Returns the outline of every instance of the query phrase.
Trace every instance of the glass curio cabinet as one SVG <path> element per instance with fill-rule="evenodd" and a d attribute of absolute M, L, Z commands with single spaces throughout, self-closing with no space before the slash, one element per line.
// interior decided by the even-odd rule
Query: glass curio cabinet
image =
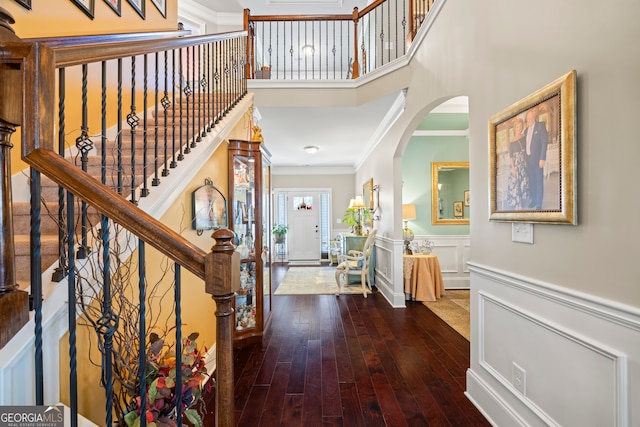
<path fill-rule="evenodd" d="M 271 230 L 270 217 L 271 207 L 270 154 L 260 141 L 248 141 L 231 139 L 229 143 L 229 225 L 236 235 L 236 249 L 240 254 L 240 287 L 235 294 L 235 328 L 234 341 L 236 346 L 242 345 L 260 340 L 267 329 L 270 321 L 271 307 Z"/>

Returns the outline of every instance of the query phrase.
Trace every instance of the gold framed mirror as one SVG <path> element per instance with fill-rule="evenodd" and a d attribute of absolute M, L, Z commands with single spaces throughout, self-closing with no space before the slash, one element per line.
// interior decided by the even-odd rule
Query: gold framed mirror
<path fill-rule="evenodd" d="M 373 178 L 367 180 L 363 185 L 363 192 L 362 190 L 364 205 L 365 203 L 366 208 L 370 210 L 370 211 L 374 211 L 375 205 L 374 206 L 373 182 Z"/>
<path fill-rule="evenodd" d="M 469 191 L 469 162 L 432 162 L 432 225 L 466 225 L 470 224 L 469 216 L 470 212 L 469 208 L 470 204 Z"/>

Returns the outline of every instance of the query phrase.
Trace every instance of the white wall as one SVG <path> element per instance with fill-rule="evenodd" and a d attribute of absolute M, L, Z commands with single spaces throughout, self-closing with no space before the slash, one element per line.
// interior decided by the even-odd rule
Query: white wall
<path fill-rule="evenodd" d="M 468 2 L 449 0 L 435 3 L 442 8 L 410 66 L 406 109 L 361 169 L 363 178 L 373 172 L 374 182 L 381 184 L 382 219 L 380 233 L 398 238 L 401 228 L 401 156 L 413 129 L 430 109 L 449 97 L 468 95 L 470 103 L 470 154 L 471 192 L 476 195 L 471 210 L 471 266 L 472 308 L 471 367 L 468 374 L 468 396 L 498 425 L 640 425 L 640 271 L 633 264 L 640 251 L 637 244 L 640 228 L 636 219 L 640 204 L 635 187 L 640 177 L 636 164 L 640 151 L 633 124 L 640 115 L 640 56 L 629 46 L 640 37 L 640 2 L 621 0 L 605 3 L 592 0 L 542 1 L 527 5 L 511 0 Z M 573 69 L 577 70 L 577 168 L 579 226 L 534 224 L 534 244 L 512 243 L 510 223 L 489 222 L 488 118 Z M 526 395 L 516 390 L 511 370 L 514 362 L 525 368 L 527 381 Z"/>

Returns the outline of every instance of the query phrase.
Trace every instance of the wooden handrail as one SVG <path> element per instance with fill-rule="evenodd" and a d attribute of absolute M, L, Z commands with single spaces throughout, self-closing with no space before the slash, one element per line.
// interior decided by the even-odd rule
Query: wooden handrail
<path fill-rule="evenodd" d="M 247 31 L 236 31 L 213 35 L 188 36 L 170 39 L 130 41 L 114 43 L 103 43 L 98 50 L 95 45 L 88 43 L 77 44 L 73 42 L 69 44 L 53 40 L 51 46 L 49 41 L 37 43 L 53 50 L 55 61 L 55 67 L 60 68 L 87 63 L 103 61 L 130 56 L 159 52 L 186 47 L 199 44 L 233 39 L 247 35 Z"/>
<path fill-rule="evenodd" d="M 368 5 L 360 11 L 359 10 L 358 18 L 361 18 L 370 12 L 374 9 L 387 1 L 388 0 L 375 0 L 374 2 Z"/>
<path fill-rule="evenodd" d="M 259 21 L 263 22 L 270 21 L 331 21 L 352 20 L 353 16 L 350 14 L 344 14 L 340 15 L 250 15 L 250 21 Z"/>
<path fill-rule="evenodd" d="M 171 229 L 136 206 L 126 200 L 97 180 L 65 160 L 54 152 L 44 149 L 34 149 L 23 159 L 29 164 L 75 195 L 81 198 L 100 212 L 106 215 L 125 228 L 135 234 L 144 241 L 166 254 L 170 258 L 183 266 L 201 279 L 205 278 L 204 266 L 205 252 Z"/>

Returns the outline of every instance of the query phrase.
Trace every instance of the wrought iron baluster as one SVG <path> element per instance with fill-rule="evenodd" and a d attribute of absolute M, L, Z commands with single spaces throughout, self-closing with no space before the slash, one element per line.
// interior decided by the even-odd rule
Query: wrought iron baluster
<path fill-rule="evenodd" d="M 65 216 L 65 191 L 62 186 L 58 186 L 58 265 L 53 272 L 52 277 L 52 282 L 59 282 L 68 274 L 67 258 L 65 244 L 66 239 L 64 225 L 66 221 Z M 65 68 L 60 68 L 58 72 L 59 76 L 58 91 L 58 129 L 58 154 L 63 157 L 66 149 L 65 136 L 65 105 L 66 79 Z"/>
<path fill-rule="evenodd" d="M 138 268 L 139 281 L 138 285 L 139 295 L 139 341 L 138 368 L 140 407 L 144 411 L 146 411 L 147 403 L 146 368 L 146 314 L 146 280 L 145 243 L 142 239 L 138 239 Z M 140 419 L 141 426 L 146 426 L 146 413 L 143 413 Z"/>
<path fill-rule="evenodd" d="M 211 55 L 212 43 L 207 43 L 206 54 L 206 62 L 205 66 L 206 74 L 205 88 L 206 94 L 206 109 L 207 113 L 206 118 L 206 131 L 209 133 L 212 129 L 212 121 L 211 88 L 212 90 L 211 82 L 212 66 L 211 59 Z"/>
<path fill-rule="evenodd" d="M 293 62 L 293 52 L 294 54 L 293 45 L 293 21 L 289 21 L 290 23 L 290 30 L 291 40 L 289 52 L 290 60 L 290 79 L 293 79 L 293 73 L 294 69 Z"/>
<path fill-rule="evenodd" d="M 81 166 L 83 171 L 87 173 L 88 161 L 88 153 L 93 147 L 93 142 L 88 135 L 88 94 L 87 90 L 88 82 L 88 65 L 83 63 L 82 68 L 82 117 L 81 134 L 76 140 L 76 146 L 81 154 Z M 82 200 L 81 219 L 81 234 L 82 242 L 77 254 L 77 259 L 84 259 L 90 251 L 87 244 L 87 235 L 88 231 L 87 222 L 87 203 Z M 68 221 L 73 221 L 71 216 Z"/>
<path fill-rule="evenodd" d="M 175 262 L 174 267 L 174 298 L 175 308 L 176 346 L 175 350 L 176 358 L 176 367 L 182 367 L 182 323 L 181 300 L 181 266 Z M 180 387 L 176 386 L 176 402 L 182 402 L 183 398 L 182 385 L 183 381 L 182 376 L 182 369 L 176 369 L 176 376 L 175 381 L 176 385 L 180 385 Z M 178 404 L 176 408 L 177 410 L 177 417 L 178 427 L 182 426 L 182 405 Z"/>
<path fill-rule="evenodd" d="M 206 126 L 203 126 L 204 122 L 203 115 L 206 111 L 206 105 L 203 110 L 203 100 L 205 93 L 207 82 L 205 73 L 207 68 L 203 68 L 203 64 L 205 56 L 205 51 L 200 48 L 201 45 L 198 45 L 198 62 L 197 60 L 198 68 L 198 76 L 202 74 L 202 76 L 199 82 L 198 110 L 198 126 L 199 134 L 197 138 L 197 142 L 202 141 L 202 138 L 206 136 Z"/>
<path fill-rule="evenodd" d="M 211 43 L 207 43 L 206 48 L 206 58 L 205 65 L 206 79 L 204 83 L 205 84 L 206 102 L 206 129 L 207 133 L 210 133 L 212 129 L 211 92 L 211 50 L 212 46 Z"/>
<path fill-rule="evenodd" d="M 196 133 L 196 117 L 195 113 L 196 95 L 196 89 L 199 84 L 197 79 L 196 81 L 196 55 L 195 46 L 191 46 L 192 54 L 191 69 L 192 95 L 192 102 L 191 106 L 192 110 L 192 135 L 190 147 L 193 148 L 196 146 L 196 139 L 199 134 L 199 128 Z"/>
<path fill-rule="evenodd" d="M 148 153 L 147 155 L 148 147 L 148 54 L 143 54 L 143 106 L 144 104 L 143 113 L 143 162 L 142 181 L 143 187 L 141 190 L 140 197 L 145 197 L 149 195 L 149 191 L 147 183 Z M 135 178 L 135 162 L 133 162 L 134 158 L 132 158 L 132 165 L 133 163 L 132 173 Z"/>
<path fill-rule="evenodd" d="M 164 119 L 163 128 L 163 169 L 161 174 L 164 178 L 169 175 L 168 162 L 168 109 L 171 105 L 171 101 L 168 96 L 168 51 L 164 51 L 164 95 L 161 101 L 161 104 L 163 108 L 163 115 Z"/>
<path fill-rule="evenodd" d="M 101 215 L 101 228 L 100 233 L 102 241 L 103 251 L 102 285 L 103 295 L 103 312 L 101 317 L 98 322 L 101 328 L 97 331 L 103 336 L 104 350 L 102 354 L 103 361 L 102 368 L 102 378 L 106 400 L 105 404 L 106 418 L 106 425 L 111 426 L 113 422 L 112 418 L 113 408 L 113 389 L 112 360 L 113 342 L 112 338 L 117 326 L 117 319 L 111 308 L 110 264 L 109 227 L 108 219 L 105 215 Z M 102 128 L 101 161 L 101 183 L 106 184 L 107 178 L 107 139 L 106 135 L 107 129 L 107 77 L 108 73 L 106 61 L 102 61 L 102 80 L 101 84 L 102 88 Z"/>
<path fill-rule="evenodd" d="M 180 48 L 179 51 L 180 52 L 179 59 L 179 83 L 180 87 L 179 98 L 179 153 L 177 158 L 179 162 L 184 159 L 183 148 L 184 144 L 183 133 L 183 112 L 184 108 L 183 99 L 183 91 L 187 97 L 188 102 L 188 94 L 189 90 L 185 87 L 183 71 L 182 48 Z M 188 125 L 187 130 L 186 140 L 188 141 Z M 188 54 L 188 48 L 187 50 L 187 56 Z"/>
<path fill-rule="evenodd" d="M 78 423 L 78 393 L 77 370 L 77 353 L 76 338 L 77 334 L 76 327 L 76 297 L 75 293 L 76 285 L 76 279 L 74 245 L 75 227 L 75 221 L 71 220 L 75 218 L 74 205 L 74 197 L 71 192 L 67 192 L 67 231 L 69 237 L 68 255 L 67 253 L 69 267 L 67 296 L 68 300 L 68 326 L 69 330 L 68 334 L 69 348 L 69 385 L 70 389 L 69 404 L 71 415 L 71 426 L 77 427 Z"/>
<path fill-rule="evenodd" d="M 30 258 L 31 263 L 30 268 L 31 290 L 30 300 L 31 307 L 35 312 L 34 318 L 35 352 L 34 364 L 36 380 L 35 384 L 36 392 L 36 402 L 39 406 L 44 404 L 44 379 L 43 348 L 42 299 L 42 262 L 41 239 L 41 173 L 34 168 L 30 168 L 30 191 L 31 195 L 30 204 Z M 4 238 L 7 233 L 3 233 Z"/>
<path fill-rule="evenodd" d="M 186 61 L 185 80 L 184 93 L 186 98 L 184 107 L 181 103 L 181 115 L 184 108 L 186 111 L 186 138 L 183 140 L 181 140 L 181 150 L 184 145 L 183 154 L 189 154 L 191 150 L 190 149 L 190 139 L 189 135 L 190 127 L 190 120 L 192 111 L 193 110 L 189 108 L 190 104 L 190 99 L 193 104 L 193 90 L 190 85 L 189 77 L 191 77 L 188 70 L 193 68 L 190 62 L 189 47 L 185 48 L 186 52 Z"/>
<path fill-rule="evenodd" d="M 117 164 L 117 191 L 121 196 L 123 193 L 123 176 L 122 153 L 122 142 L 123 130 L 122 126 L 123 110 L 123 96 L 122 91 L 123 85 L 122 64 L 122 60 L 120 57 L 117 61 L 118 86 L 117 91 Z"/>
<path fill-rule="evenodd" d="M 176 52 L 175 48 L 172 52 L 172 152 L 172 159 L 170 163 L 170 168 L 177 168 L 176 155 L 176 123 L 176 95 L 175 91 L 176 85 Z M 181 102 L 181 95 L 180 100 Z"/>
<path fill-rule="evenodd" d="M 134 204 L 137 204 L 135 188 L 136 183 L 135 170 L 135 161 L 136 139 L 137 128 L 140 120 L 136 112 L 136 57 L 132 55 L 131 60 L 131 107 L 130 112 L 127 116 L 127 123 L 130 127 L 131 141 L 131 178 L 130 176 L 131 183 L 130 187 L 131 191 L 130 201 Z"/>
<path fill-rule="evenodd" d="M 157 51 L 155 54 L 155 81 L 154 104 L 154 177 L 152 181 L 152 186 L 158 186 L 160 183 L 160 181 L 158 173 L 159 169 L 159 131 L 158 127 L 159 101 L 159 54 Z"/>
<path fill-rule="evenodd" d="M 403 1 L 402 4 L 402 8 L 403 18 L 401 22 L 402 28 L 403 39 L 402 40 L 403 51 L 403 55 L 406 54 L 407 43 L 404 42 L 406 38 L 407 37 L 405 37 L 408 32 L 407 27 L 407 13 L 406 6 L 407 8 L 407 3 Z M 413 35 L 411 38 L 413 39 Z"/>
<path fill-rule="evenodd" d="M 272 55 L 273 51 L 272 42 L 272 33 L 273 35 L 272 26 L 273 22 L 269 22 L 269 44 L 268 51 L 269 59 L 269 63 L 270 69 L 273 74 L 275 70 L 272 67 L 273 60 Z"/>
<path fill-rule="evenodd" d="M 221 43 L 219 40 L 215 45 L 215 49 L 216 57 L 214 61 L 215 63 L 215 69 L 214 78 L 215 82 L 214 103 L 215 109 L 214 113 L 215 117 L 215 124 L 219 123 L 221 111 L 220 104 L 221 93 L 220 89 L 221 85 L 221 72 L 220 74 L 221 66 Z"/>
<path fill-rule="evenodd" d="M 101 168 L 101 183 L 106 185 L 107 161 L 107 118 L 107 65 L 106 61 L 102 61 L 102 69 L 101 75 L 102 79 L 101 84 L 102 91 L 101 96 L 101 120 L 102 118 L 101 127 L 101 148 L 100 152 Z"/>
<path fill-rule="evenodd" d="M 224 44 L 224 72 L 222 84 L 222 90 L 224 94 L 224 99 L 225 101 L 223 107 L 223 117 L 226 117 L 228 110 L 229 106 L 230 92 L 229 86 L 230 76 L 230 70 L 229 63 L 231 58 L 231 54 L 230 49 L 229 42 L 228 40 L 223 42 Z"/>

